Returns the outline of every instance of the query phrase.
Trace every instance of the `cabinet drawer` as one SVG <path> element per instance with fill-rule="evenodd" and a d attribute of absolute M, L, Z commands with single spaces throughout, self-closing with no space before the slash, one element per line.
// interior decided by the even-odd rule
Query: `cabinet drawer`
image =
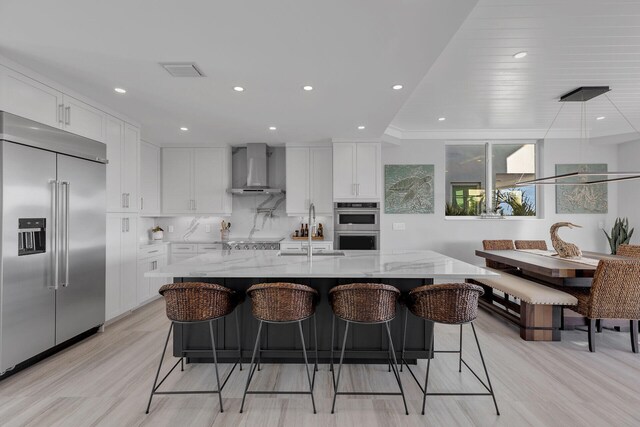
<path fill-rule="evenodd" d="M 186 260 L 197 256 L 197 254 L 196 253 L 192 253 L 188 254 L 187 253 L 183 254 L 177 254 L 173 253 L 171 256 L 171 262 L 174 263 Z"/>
<path fill-rule="evenodd" d="M 138 254 L 138 259 L 144 259 L 158 256 L 166 254 L 167 250 L 166 249 L 166 245 L 156 245 L 144 247 L 139 249 Z"/>
<path fill-rule="evenodd" d="M 197 245 L 195 244 L 171 244 L 171 254 L 190 253 L 197 253 Z"/>
<path fill-rule="evenodd" d="M 209 244 L 198 244 L 197 247 L 197 252 L 200 253 L 217 252 L 222 250 L 223 248 L 223 244 L 219 243 L 213 243 Z"/>
<path fill-rule="evenodd" d="M 302 246 L 301 243 L 281 243 L 280 245 L 280 249 L 283 250 L 300 250 Z"/>

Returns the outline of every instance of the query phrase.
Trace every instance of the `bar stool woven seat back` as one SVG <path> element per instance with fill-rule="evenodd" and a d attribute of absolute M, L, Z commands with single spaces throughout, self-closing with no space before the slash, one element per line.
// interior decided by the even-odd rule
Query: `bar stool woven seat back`
<path fill-rule="evenodd" d="M 409 297 L 411 301 L 409 308 L 413 314 L 419 317 L 440 323 L 449 324 L 458 324 L 469 323 L 477 318 L 478 310 L 478 302 L 479 298 L 484 292 L 480 286 L 466 283 L 458 284 L 428 285 L 410 290 Z"/>
<path fill-rule="evenodd" d="M 411 290 L 406 302 L 404 335 L 407 333 L 406 322 L 407 311 L 427 321 L 452 325 L 460 325 L 459 350 L 434 351 L 434 343 L 435 329 L 432 337 L 427 364 L 424 387 L 420 382 L 404 359 L 405 348 L 403 343 L 402 356 L 402 362 L 407 368 L 423 393 L 422 415 L 424 415 L 427 395 L 438 396 L 462 396 L 479 395 L 492 396 L 497 415 L 500 415 L 489 376 L 473 322 L 477 318 L 479 297 L 484 293 L 482 287 L 467 283 L 454 283 L 450 284 L 425 285 Z M 488 392 L 478 393 L 436 393 L 427 391 L 430 365 L 435 353 L 459 353 L 459 372 L 462 372 L 462 365 L 466 366 L 485 388 Z M 486 383 L 478 376 L 462 357 L 462 339 L 463 325 L 469 323 L 471 326 L 486 378 Z"/>
<path fill-rule="evenodd" d="M 386 322 L 396 317 L 396 303 L 400 293 L 398 289 L 390 285 L 382 284 L 357 283 L 357 284 L 340 285 L 333 288 L 329 291 L 331 305 L 335 315 L 344 320 L 355 322 L 370 323 Z"/>
<path fill-rule="evenodd" d="M 336 286 L 329 291 L 329 297 L 334 315 L 332 325 L 331 350 L 331 369 L 334 388 L 334 395 L 331 413 L 335 412 L 336 399 L 338 395 L 397 395 L 402 396 L 406 415 L 408 415 L 408 409 L 398 369 L 396 355 L 390 331 L 389 322 L 396 317 L 396 305 L 401 292 L 396 288 L 387 284 L 369 283 L 355 283 Z M 389 346 L 388 351 L 389 371 L 393 370 L 400 392 L 340 392 L 339 387 L 349 329 L 351 323 L 367 324 L 371 325 L 384 324 Z M 337 375 L 335 373 L 333 362 L 335 323 L 337 317 L 346 323 Z"/>
<path fill-rule="evenodd" d="M 308 286 L 294 283 L 267 283 L 254 285 L 247 290 L 252 302 L 252 312 L 254 317 L 259 320 L 270 322 L 291 322 L 305 319 L 313 315 L 315 311 L 315 307 L 318 297 L 318 292 L 314 289 Z"/>
<path fill-rule="evenodd" d="M 515 250 L 515 246 L 513 240 L 483 240 L 482 242 L 484 250 Z M 505 264 L 497 262 L 492 260 L 486 259 L 485 262 L 487 267 L 496 269 L 500 269 L 504 270 L 513 268 Z"/>
<path fill-rule="evenodd" d="M 193 282 L 186 282 L 163 285 L 159 290 L 159 293 L 164 296 L 166 304 L 166 313 L 168 318 L 173 321 L 182 322 L 201 322 L 225 316 L 231 313 L 235 307 L 234 291 L 216 284 Z"/>
<path fill-rule="evenodd" d="M 618 248 L 616 254 L 620 256 L 622 256 L 634 258 L 640 258 L 640 245 L 621 244 Z"/>
<path fill-rule="evenodd" d="M 317 327 L 315 316 L 315 310 L 319 295 L 316 290 L 308 286 L 300 284 L 279 282 L 255 284 L 247 290 L 247 294 L 251 300 L 253 316 L 259 321 L 258 331 L 255 342 L 249 371 L 243 396 L 240 413 L 243 411 L 247 394 L 310 394 L 314 414 L 317 412 L 313 393 L 318 362 Z M 276 324 L 297 323 L 309 388 L 308 392 L 298 391 L 249 390 L 250 384 L 256 370 L 260 370 L 261 356 L 262 352 L 261 345 L 261 336 L 264 323 Z M 315 362 L 312 376 L 310 373 L 302 322 L 311 317 L 313 321 L 315 348 Z M 256 354 L 258 359 L 256 364 Z"/>
<path fill-rule="evenodd" d="M 235 308 L 241 300 L 233 290 L 217 284 L 197 282 L 185 282 L 163 285 L 158 292 L 164 297 L 166 305 L 166 313 L 171 322 L 158 368 L 146 410 L 147 415 L 154 395 L 189 394 L 218 394 L 220 407 L 220 412 L 224 412 L 221 392 L 237 365 L 242 371 L 240 331 L 238 312 Z M 162 380 L 158 381 L 170 336 L 176 324 L 207 323 L 211 342 L 211 353 L 213 357 L 217 387 L 215 390 L 169 391 L 157 391 L 160 387 L 179 364 L 184 372 L 184 357 L 180 357 Z M 238 359 L 221 384 L 218 368 L 213 322 L 230 314 L 235 311 L 236 338 L 238 343 Z"/>

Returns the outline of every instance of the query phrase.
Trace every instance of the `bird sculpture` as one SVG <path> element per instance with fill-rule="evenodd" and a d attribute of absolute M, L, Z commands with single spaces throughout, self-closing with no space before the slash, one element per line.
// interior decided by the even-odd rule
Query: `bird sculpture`
<path fill-rule="evenodd" d="M 551 238 L 552 244 L 557 253 L 559 257 L 564 258 L 580 258 L 582 254 L 581 250 L 574 244 L 563 241 L 558 235 L 558 231 L 561 227 L 578 228 L 582 228 L 581 226 L 577 225 L 567 222 L 559 222 L 552 225 L 550 229 Z"/>

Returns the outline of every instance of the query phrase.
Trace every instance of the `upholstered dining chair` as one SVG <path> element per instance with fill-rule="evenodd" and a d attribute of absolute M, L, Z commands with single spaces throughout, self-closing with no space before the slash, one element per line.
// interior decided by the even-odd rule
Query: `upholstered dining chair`
<path fill-rule="evenodd" d="M 630 321 L 630 336 L 632 351 L 638 354 L 638 321 L 640 317 L 640 259 L 603 259 L 599 263 L 595 273 L 591 288 L 573 288 L 569 287 L 563 288 L 564 291 L 573 295 L 578 299 L 578 306 L 572 309 L 588 318 L 588 333 L 589 351 L 595 352 L 595 342 L 596 320 L 607 319 L 625 319 Z"/>

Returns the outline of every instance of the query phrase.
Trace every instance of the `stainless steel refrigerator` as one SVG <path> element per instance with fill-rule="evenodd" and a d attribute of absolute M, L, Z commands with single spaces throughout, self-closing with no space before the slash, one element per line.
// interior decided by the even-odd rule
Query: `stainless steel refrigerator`
<path fill-rule="evenodd" d="M 33 361 L 35 357 L 103 324 L 105 317 L 105 209 L 106 149 L 105 144 L 0 111 L 1 224 L 0 311 L 0 376 L 23 362 Z"/>

